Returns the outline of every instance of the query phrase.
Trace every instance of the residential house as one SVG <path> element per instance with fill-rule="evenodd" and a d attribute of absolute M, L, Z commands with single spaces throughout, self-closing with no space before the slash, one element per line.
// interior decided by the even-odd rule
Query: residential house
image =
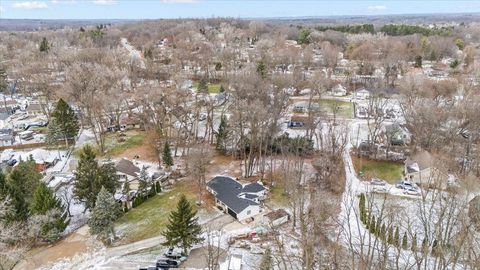
<path fill-rule="evenodd" d="M 261 201 L 265 199 L 266 193 L 266 189 L 262 184 L 258 183 L 242 184 L 233 178 L 228 176 L 218 176 L 207 182 L 207 189 L 215 198 L 216 205 L 225 212 L 229 214 L 238 220 L 243 221 L 252 217 L 262 212 Z"/>
<path fill-rule="evenodd" d="M 123 158 L 122 157 L 115 165 L 116 170 L 120 180 L 122 181 L 126 181 L 130 182 L 134 180 L 137 180 L 139 175 L 140 175 L 140 168 L 139 168 L 131 161 L 127 159 Z"/>
<path fill-rule="evenodd" d="M 15 142 L 15 138 L 13 129 L 0 129 L 0 142 L 3 146 L 7 145 L 11 145 Z"/>
<path fill-rule="evenodd" d="M 338 96 L 336 97 L 346 96 L 347 94 L 347 89 L 343 86 L 344 85 L 338 84 L 332 88 L 331 93 L 332 96 Z"/>
<path fill-rule="evenodd" d="M 385 126 L 385 133 L 388 140 L 391 145 L 408 145 L 411 141 L 411 135 L 406 128 L 396 123 L 393 124 Z"/>
<path fill-rule="evenodd" d="M 354 94 L 354 99 L 365 100 L 370 98 L 370 91 L 364 88 L 359 88 L 361 89 L 356 90 Z"/>
<path fill-rule="evenodd" d="M 446 187 L 448 180 L 448 175 L 447 175 L 434 166 L 434 159 L 430 153 L 422 150 L 423 151 L 418 151 L 410 156 L 406 159 L 404 165 L 404 169 L 405 179 L 415 183 L 416 184 L 422 186 L 433 186 L 437 187 L 442 188 Z"/>
<path fill-rule="evenodd" d="M 31 103 L 26 109 L 26 114 L 30 116 L 43 115 L 44 113 L 40 104 L 36 103 Z"/>
<path fill-rule="evenodd" d="M 32 151 L 20 154 L 20 159 L 23 160 L 27 160 L 31 157 L 35 163 L 37 171 L 42 172 L 51 167 L 55 165 L 59 160 L 58 153 L 55 151 L 50 151 L 43 149 L 34 149 Z"/>

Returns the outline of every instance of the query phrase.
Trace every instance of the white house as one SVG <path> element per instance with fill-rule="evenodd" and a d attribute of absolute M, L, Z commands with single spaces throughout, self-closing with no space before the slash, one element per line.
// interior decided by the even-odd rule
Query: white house
<path fill-rule="evenodd" d="M 242 221 L 252 217 L 262 212 L 261 201 L 265 199 L 266 193 L 266 189 L 262 184 L 258 183 L 242 184 L 231 177 L 225 176 L 218 176 L 207 182 L 207 189 L 215 198 L 216 205 L 226 213 L 231 215 L 240 221 Z"/>
<path fill-rule="evenodd" d="M 337 84 L 332 88 L 331 93 L 332 96 L 339 96 L 337 97 L 346 96 L 347 94 L 347 89 L 343 86 L 341 84 Z"/>
<path fill-rule="evenodd" d="M 357 99 L 365 100 L 370 98 L 370 91 L 366 90 L 368 89 L 362 88 L 355 91 L 354 98 Z"/>

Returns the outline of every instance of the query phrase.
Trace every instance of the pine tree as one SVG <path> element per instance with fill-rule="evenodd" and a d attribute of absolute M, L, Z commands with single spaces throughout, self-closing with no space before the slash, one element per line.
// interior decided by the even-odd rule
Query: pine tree
<path fill-rule="evenodd" d="M 388 229 L 388 233 L 387 242 L 389 244 L 394 244 L 393 228 L 391 225 Z"/>
<path fill-rule="evenodd" d="M 371 234 L 375 234 L 376 225 L 375 220 L 376 220 L 374 215 L 372 215 L 372 217 L 370 219 L 370 223 L 369 230 Z"/>
<path fill-rule="evenodd" d="M 8 221 L 26 221 L 30 214 L 29 207 L 34 193 L 40 182 L 42 175 L 38 172 L 34 161 L 30 160 L 26 161 L 20 161 L 16 167 L 10 172 L 6 179 L 6 190 L 11 201 L 11 204 L 13 208 L 12 215 L 8 217 Z"/>
<path fill-rule="evenodd" d="M 158 193 L 160 193 L 162 191 L 161 186 L 159 181 L 156 181 L 155 186 L 157 194 Z"/>
<path fill-rule="evenodd" d="M 228 135 L 227 127 L 227 123 L 225 115 L 222 114 L 220 121 L 220 122 L 216 136 L 216 149 L 223 153 L 227 152 L 226 151 L 226 142 Z"/>
<path fill-rule="evenodd" d="M 422 254 L 425 256 L 427 256 L 429 252 L 429 246 L 428 239 L 425 237 L 422 242 Z"/>
<path fill-rule="evenodd" d="M 60 138 L 64 140 L 67 148 L 68 146 L 68 140 L 76 137 L 78 133 L 79 129 L 79 125 L 77 116 L 71 107 L 61 98 L 57 103 L 54 110 L 51 114 L 50 122 L 48 128 L 49 128 L 49 132 L 48 136 L 51 141 L 55 142 Z"/>
<path fill-rule="evenodd" d="M 41 182 L 35 191 L 31 205 L 31 210 L 32 214 L 37 215 L 46 215 L 47 219 L 41 227 L 40 236 L 43 240 L 49 241 L 53 241 L 59 239 L 61 235 L 61 233 L 65 230 L 69 223 L 68 214 L 65 209 L 60 200 L 56 198 L 53 192 L 46 184 Z"/>
<path fill-rule="evenodd" d="M 435 239 L 432 244 L 431 253 L 432 256 L 436 257 L 438 256 L 440 252 L 439 251 L 438 241 Z"/>
<path fill-rule="evenodd" d="M 115 238 L 114 222 L 120 214 L 120 209 L 119 205 L 115 200 L 112 194 L 107 191 L 103 186 L 98 194 L 96 201 L 98 201 L 93 209 L 91 216 L 88 222 L 90 229 L 91 234 L 98 236 L 103 242 L 109 243 L 112 238 Z"/>
<path fill-rule="evenodd" d="M 43 38 L 39 47 L 40 52 L 48 52 L 50 48 L 50 45 L 47 39 L 45 38 L 47 37 L 43 37 Z"/>
<path fill-rule="evenodd" d="M 129 194 L 131 190 L 130 185 L 130 183 L 126 180 L 124 184 L 123 183 L 123 187 L 122 192 L 125 197 L 126 195 L 127 200 L 131 199 L 129 198 Z"/>
<path fill-rule="evenodd" d="M 168 167 L 172 166 L 173 164 L 173 160 L 171 152 L 169 143 L 166 141 L 164 145 L 162 160 L 163 160 L 163 164 Z"/>
<path fill-rule="evenodd" d="M 202 241 L 203 239 L 199 236 L 201 232 L 201 227 L 198 223 L 198 219 L 199 218 L 195 217 L 197 212 L 193 208 L 184 195 L 182 195 L 177 205 L 176 211 L 172 211 L 169 216 L 169 223 L 166 228 L 166 230 L 161 234 L 167 239 L 162 245 L 170 247 L 179 246 L 183 248 L 183 253 L 186 255 L 188 251 L 193 245 Z"/>
<path fill-rule="evenodd" d="M 408 243 L 407 234 L 405 231 L 402 241 L 402 249 L 407 250 L 408 246 Z"/>
<path fill-rule="evenodd" d="M 415 57 L 415 62 L 414 67 L 419 68 L 423 67 L 422 66 L 422 56 L 419 55 Z"/>
<path fill-rule="evenodd" d="M 262 257 L 259 268 L 259 270 L 272 270 L 272 264 L 273 260 L 272 258 L 271 249 L 269 248 L 268 247 Z"/>
<path fill-rule="evenodd" d="M 225 91 L 224 87 L 222 86 L 224 85 L 220 85 L 219 92 L 220 93 L 224 93 Z"/>
<path fill-rule="evenodd" d="M 266 78 L 267 72 L 267 68 L 263 60 L 262 60 L 258 62 L 256 67 L 256 71 L 258 75 L 262 78 Z"/>
<path fill-rule="evenodd" d="M 387 232 L 385 224 L 382 224 L 381 231 L 381 239 L 384 241 L 386 241 L 386 236 Z"/>
<path fill-rule="evenodd" d="M 396 227 L 395 231 L 394 240 L 394 244 L 396 247 L 400 247 L 400 236 L 398 227 Z"/>
<path fill-rule="evenodd" d="M 156 188 L 154 183 L 152 183 L 150 188 L 149 191 L 148 197 L 152 197 L 156 195 Z"/>
<path fill-rule="evenodd" d="M 198 84 L 198 93 L 202 93 L 207 94 L 208 92 L 208 82 L 206 78 L 204 77 L 202 78 L 201 79 Z"/>
<path fill-rule="evenodd" d="M 113 163 L 107 163 L 100 166 L 96 160 L 96 156 L 92 148 L 87 144 L 82 150 L 75 175 L 75 180 L 74 196 L 80 201 L 85 203 L 86 209 L 92 210 L 95 206 L 96 199 L 102 187 L 104 187 L 109 192 L 113 194 L 119 185 L 118 177 Z"/>
<path fill-rule="evenodd" d="M 415 233 L 413 238 L 412 241 L 411 250 L 412 252 L 416 252 L 417 250 L 417 234 Z"/>
<path fill-rule="evenodd" d="M 139 180 L 139 184 L 138 189 L 141 193 L 142 194 L 147 194 L 148 189 L 150 182 L 150 180 L 145 166 L 142 166 L 138 180 Z"/>

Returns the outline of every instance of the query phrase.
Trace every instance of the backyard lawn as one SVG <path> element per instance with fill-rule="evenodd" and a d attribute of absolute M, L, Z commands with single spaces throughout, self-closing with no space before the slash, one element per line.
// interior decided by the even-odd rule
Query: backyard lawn
<path fill-rule="evenodd" d="M 337 115 L 343 117 L 348 118 L 352 118 L 353 116 L 353 106 L 350 102 L 333 99 L 322 99 L 319 101 L 321 109 L 325 111 L 327 113 L 332 114 L 334 113 L 334 109 L 337 108 Z"/>
<path fill-rule="evenodd" d="M 116 156 L 123 153 L 124 152 L 129 149 L 141 146 L 143 143 L 145 138 L 144 134 L 135 134 L 135 135 L 124 137 L 127 139 L 123 142 L 117 142 L 118 138 L 112 138 L 109 140 L 107 140 L 107 155 L 112 156 Z"/>
<path fill-rule="evenodd" d="M 356 156 L 352 155 L 352 160 L 356 171 L 358 175 L 365 174 L 361 177 L 365 180 L 369 180 L 372 178 L 379 178 L 393 184 L 397 182 L 402 179 L 403 168 L 403 164 L 399 163 L 384 161 L 380 161 L 372 160 L 364 158 L 359 158 Z"/>
<path fill-rule="evenodd" d="M 194 200 L 196 195 L 188 184 L 184 183 L 179 183 L 170 191 L 161 193 L 149 199 L 139 206 L 129 211 L 116 221 L 115 227 L 121 236 L 120 244 L 125 244 L 153 237 L 160 236 L 168 222 L 169 212 L 177 208 L 176 206 L 181 194 L 185 194 L 195 208 Z"/>
<path fill-rule="evenodd" d="M 221 86 L 220 84 L 210 83 L 208 85 L 208 92 L 211 93 L 219 93 L 220 91 L 220 86 Z M 199 89 L 198 88 L 199 83 L 195 81 L 193 85 L 195 89 Z"/>

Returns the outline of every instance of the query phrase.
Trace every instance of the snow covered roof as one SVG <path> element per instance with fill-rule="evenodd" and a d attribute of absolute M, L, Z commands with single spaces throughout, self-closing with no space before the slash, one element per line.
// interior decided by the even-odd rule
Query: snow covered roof
<path fill-rule="evenodd" d="M 20 158 L 23 160 L 28 160 L 31 156 L 35 162 L 37 164 L 54 163 L 58 158 L 57 153 L 52 152 L 44 149 L 34 149 L 32 151 L 20 154 Z"/>

